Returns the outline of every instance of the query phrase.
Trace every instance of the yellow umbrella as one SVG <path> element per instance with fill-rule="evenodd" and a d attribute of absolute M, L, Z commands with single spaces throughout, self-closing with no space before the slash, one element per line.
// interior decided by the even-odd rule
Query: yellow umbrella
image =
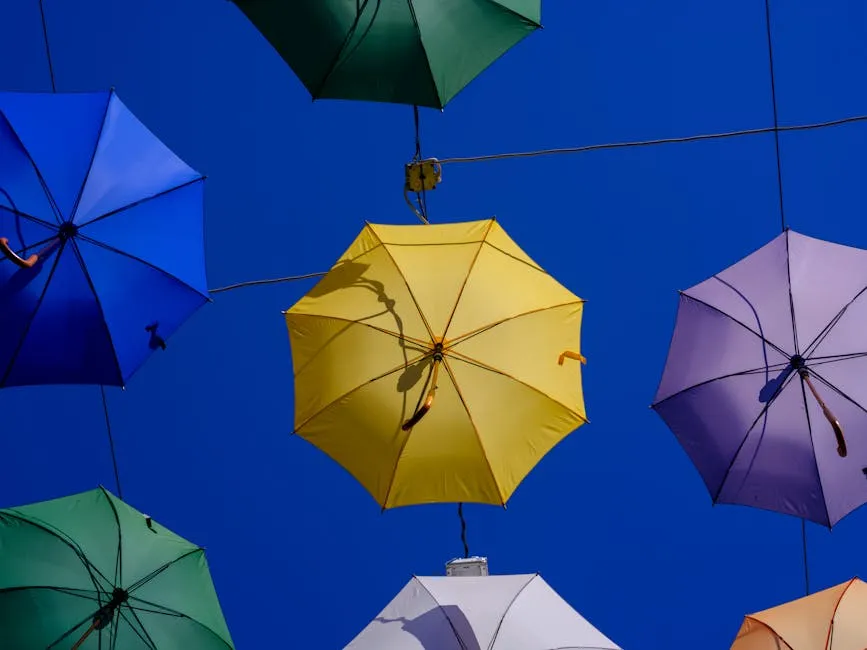
<path fill-rule="evenodd" d="M 404 226 L 367 224 L 355 241 L 321 281 L 286 313 L 295 375 L 295 433 L 318 447 L 346 469 L 370 492 L 383 508 L 438 502 L 472 502 L 504 505 L 523 478 L 550 449 L 586 420 L 580 372 L 580 327 L 584 301 L 558 283 L 521 250 L 494 219 L 437 225 Z"/>
<path fill-rule="evenodd" d="M 856 577 L 844 583 L 760 612 L 746 616 L 730 650 L 863 650 L 867 645 L 867 618 L 863 615 L 867 607 L 867 584 Z"/>

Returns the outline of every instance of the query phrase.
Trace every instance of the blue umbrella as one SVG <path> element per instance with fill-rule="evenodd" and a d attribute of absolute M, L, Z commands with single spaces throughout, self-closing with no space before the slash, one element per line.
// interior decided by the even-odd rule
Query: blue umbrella
<path fill-rule="evenodd" d="M 208 299 L 204 258 L 203 223 L 203 177 L 180 159 L 133 115 L 114 92 L 50 94 L 0 93 L 0 387 L 43 384 L 91 384 L 123 386 L 154 350 L 164 348 L 166 339 Z"/>

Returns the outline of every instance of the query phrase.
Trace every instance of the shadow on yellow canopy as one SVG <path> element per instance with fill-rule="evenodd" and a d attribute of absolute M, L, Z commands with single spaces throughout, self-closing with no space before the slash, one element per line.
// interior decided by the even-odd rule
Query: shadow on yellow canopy
<path fill-rule="evenodd" d="M 549 450 L 586 420 L 581 379 L 580 328 L 584 301 L 562 286 L 523 252 L 495 220 L 414 226 L 368 224 L 320 283 L 286 312 L 295 376 L 295 433 L 322 450 L 349 471 L 384 508 L 440 502 L 471 502 L 504 505 L 523 478 Z"/>
<path fill-rule="evenodd" d="M 730 650 L 822 650 L 831 649 L 860 650 L 867 647 L 867 618 L 864 614 L 867 609 L 867 585 L 857 577 L 846 582 L 772 608 L 746 616 Z"/>

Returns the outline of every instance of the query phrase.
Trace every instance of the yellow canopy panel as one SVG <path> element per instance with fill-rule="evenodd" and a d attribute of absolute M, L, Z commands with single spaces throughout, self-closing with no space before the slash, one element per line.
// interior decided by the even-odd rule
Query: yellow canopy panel
<path fill-rule="evenodd" d="M 584 301 L 557 282 L 521 250 L 494 219 L 437 225 L 367 225 L 322 281 L 286 312 L 295 376 L 295 432 L 344 466 L 384 508 L 432 502 L 476 502 L 503 505 L 540 458 L 569 433 L 586 421 L 581 379 L 580 328 Z"/>

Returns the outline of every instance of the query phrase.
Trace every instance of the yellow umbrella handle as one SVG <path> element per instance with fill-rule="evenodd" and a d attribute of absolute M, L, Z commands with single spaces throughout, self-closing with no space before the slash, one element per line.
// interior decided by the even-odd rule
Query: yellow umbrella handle
<path fill-rule="evenodd" d="M 847 447 L 842 428 L 839 422 L 819 395 L 810 378 L 807 369 L 800 370 L 800 375 L 807 385 L 821 408 L 824 415 L 833 429 L 836 439 L 838 445 L 837 450 L 839 456 L 845 458 L 847 455 Z"/>
<path fill-rule="evenodd" d="M 31 254 L 26 260 L 20 257 L 11 249 L 7 238 L 0 237 L 0 250 L 5 256 L 9 260 L 19 267 L 24 269 L 33 267 L 37 262 L 39 258 L 39 254 Z"/>
<path fill-rule="evenodd" d="M 441 357 L 434 357 L 433 367 L 431 373 L 430 387 L 425 400 L 412 417 L 403 424 L 401 428 L 404 431 L 408 431 L 414 427 L 426 414 L 432 406 L 437 386 L 438 369 L 441 361 Z"/>
<path fill-rule="evenodd" d="M 579 353 L 567 350 L 560 354 L 558 360 L 558 365 L 563 365 L 565 358 L 569 358 L 578 361 L 582 364 L 586 365 L 587 361 L 585 357 Z"/>

